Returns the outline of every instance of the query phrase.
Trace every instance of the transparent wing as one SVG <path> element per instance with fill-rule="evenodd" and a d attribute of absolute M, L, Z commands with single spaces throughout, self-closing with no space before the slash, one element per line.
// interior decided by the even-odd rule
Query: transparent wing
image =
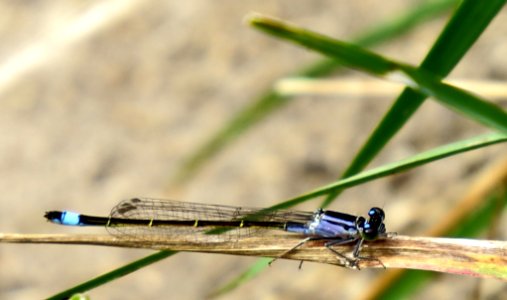
<path fill-rule="evenodd" d="M 288 221 L 305 223 L 311 220 L 313 216 L 313 212 L 307 212 L 284 210 L 271 210 L 222 205 L 184 202 L 171 200 L 144 198 L 134 198 L 121 202 L 112 209 L 110 216 L 114 218 L 174 221 L 183 220 L 200 221 L 235 221 L 248 220 L 278 222 L 288 222 Z M 224 230 L 217 231 L 218 227 L 206 226 L 207 227 L 181 226 L 115 226 L 107 228 L 110 233 L 116 236 L 138 240 L 148 240 L 152 241 L 168 239 L 172 236 L 194 242 L 216 242 L 236 240 L 242 237 L 266 234 L 269 228 L 251 227 L 243 227 L 219 228 Z M 210 230 L 217 233 L 210 235 Z M 280 229 L 280 233 L 285 232 Z"/>

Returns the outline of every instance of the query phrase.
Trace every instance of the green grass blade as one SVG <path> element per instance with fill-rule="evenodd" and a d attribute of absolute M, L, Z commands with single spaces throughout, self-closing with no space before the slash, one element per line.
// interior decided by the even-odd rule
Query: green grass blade
<path fill-rule="evenodd" d="M 413 294 L 414 296 L 414 291 L 418 290 L 431 281 L 438 273 L 428 271 L 412 270 L 408 270 L 403 272 L 403 276 L 399 277 L 397 281 L 396 287 L 399 290 L 385 289 L 383 293 L 376 295 L 375 299 L 410 299 Z"/>
<path fill-rule="evenodd" d="M 290 41 L 325 55 L 335 60 L 345 66 L 365 71 L 380 76 L 385 75 L 397 69 L 396 63 L 390 61 L 355 44 L 349 43 L 331 38 L 315 32 L 290 24 L 286 22 L 259 14 L 253 13 L 247 17 L 247 22 L 255 28 L 276 37 Z"/>
<path fill-rule="evenodd" d="M 505 4 L 505 0 L 499 1 L 490 1 L 486 3 L 479 1 L 464 1 L 459 7 L 440 35 L 421 65 L 425 69 L 443 77 L 449 73 L 478 38 L 501 8 Z M 367 166 L 376 155 L 401 128 L 426 99 L 425 95 L 411 89 L 407 88 L 401 94 L 359 151 L 352 162 L 343 174 L 342 178 L 358 173 Z M 338 196 L 339 190 L 328 195 L 322 206 L 327 206 Z"/>
<path fill-rule="evenodd" d="M 175 177 L 176 181 L 183 181 L 187 179 L 202 167 L 204 163 L 226 146 L 230 142 L 246 130 L 266 117 L 277 109 L 285 105 L 290 98 L 282 96 L 271 89 L 269 89 L 256 98 L 253 103 L 237 114 L 207 141 L 195 151 L 185 158 Z M 441 14 L 456 4 L 458 0 L 440 0 L 423 2 L 405 13 L 391 18 L 383 24 L 376 24 L 374 28 L 361 35 L 355 39 L 357 44 L 363 46 L 372 46 L 401 35 L 411 30 L 420 24 Z M 294 73 L 299 76 L 316 77 L 322 77 L 328 75 L 338 69 L 342 66 L 339 62 L 331 59 L 323 59 Z"/>
<path fill-rule="evenodd" d="M 486 134 L 438 147 L 418 154 L 407 159 L 392 163 L 366 171 L 357 174 L 337 181 L 328 185 L 320 187 L 310 192 L 293 198 L 271 207 L 270 209 L 284 209 L 301 203 L 307 200 L 323 195 L 325 195 L 335 190 L 341 190 L 367 182 L 371 181 L 375 179 L 404 171 L 438 160 L 461 153 L 490 145 L 507 141 L 507 134 L 498 133 L 494 133 Z"/>
<path fill-rule="evenodd" d="M 253 278 L 267 267 L 272 260 L 271 258 L 263 258 L 256 260 L 258 261 L 247 270 L 225 285 L 214 291 L 208 297 L 217 297 L 225 294 L 233 290 L 240 285 L 248 281 Z"/>
<path fill-rule="evenodd" d="M 507 0 L 494 0 L 486 1 L 464 0 L 458 8 L 434 44 L 421 65 L 421 67 L 431 72 L 444 77 L 448 74 L 467 52 L 505 4 Z"/>
<path fill-rule="evenodd" d="M 342 175 L 343 178 L 356 174 L 365 168 L 389 141 L 403 126 L 423 102 L 426 97 L 425 95 L 406 87 L 377 126 L 360 150 L 356 155 L 350 165 Z M 323 205 L 326 206 L 338 195 L 338 191 L 329 195 Z"/>
<path fill-rule="evenodd" d="M 423 91 L 426 95 L 431 96 L 442 104 L 443 104 L 482 124 L 494 129 L 507 133 L 507 113 L 500 107 L 490 102 L 483 100 L 476 96 L 461 89 L 444 83 L 422 69 L 416 69 L 412 67 L 400 65 L 401 69 L 412 79 L 416 81 L 416 86 L 412 86 Z"/>
<path fill-rule="evenodd" d="M 442 82 L 440 77 L 424 70 L 391 60 L 369 51 L 356 45 L 333 39 L 323 35 L 270 18 L 255 15 L 250 18 L 251 25 L 270 34 L 296 43 L 331 57 L 350 67 L 381 77 L 403 82 L 429 96 L 433 96 L 437 100 L 470 118 L 494 129 L 507 133 L 507 113 L 499 107 L 465 91 Z"/>
<path fill-rule="evenodd" d="M 153 254 L 128 264 L 122 267 L 109 272 L 73 287 L 52 296 L 48 297 L 49 300 L 65 299 L 69 298 L 73 295 L 78 293 L 82 293 L 129 274 L 139 269 L 152 264 L 168 257 L 178 252 L 174 251 L 160 251 Z"/>
<path fill-rule="evenodd" d="M 406 32 L 419 24 L 428 20 L 458 5 L 460 1 L 438 0 L 436 1 L 424 1 L 415 5 L 414 9 L 392 18 L 383 25 L 375 26 L 376 29 L 372 30 L 366 35 L 361 36 L 356 40 L 358 44 L 364 46 L 376 44 L 392 37 L 400 34 L 400 32 Z"/>

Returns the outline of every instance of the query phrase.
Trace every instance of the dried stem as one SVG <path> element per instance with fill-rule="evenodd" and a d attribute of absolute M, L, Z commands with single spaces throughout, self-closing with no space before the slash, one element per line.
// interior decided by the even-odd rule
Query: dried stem
<path fill-rule="evenodd" d="M 398 268 L 427 270 L 457 274 L 463 274 L 487 278 L 497 278 L 507 281 L 507 242 L 469 239 L 441 238 L 397 236 L 373 242 L 364 243 L 361 256 L 378 258 L 382 262 L 383 266 L 376 260 L 362 260 L 359 268 Z M 186 237 L 158 240 L 133 241 L 114 237 L 109 235 L 66 235 L 44 234 L 0 234 L 0 242 L 9 243 L 79 244 L 151 249 L 214 253 L 251 256 L 276 257 L 290 249 L 302 239 L 298 236 L 279 235 L 243 238 L 234 243 L 228 242 L 190 243 Z M 342 261 L 324 247 L 324 241 L 311 241 L 283 257 L 287 259 L 342 265 Z M 353 248 L 353 244 L 333 247 L 338 251 L 349 255 Z"/>

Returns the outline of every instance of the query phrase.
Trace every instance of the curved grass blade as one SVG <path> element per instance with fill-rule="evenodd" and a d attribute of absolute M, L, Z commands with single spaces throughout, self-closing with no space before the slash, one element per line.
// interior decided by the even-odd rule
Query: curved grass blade
<path fill-rule="evenodd" d="M 499 143 L 507 142 L 507 134 L 498 133 L 494 132 L 489 134 L 482 135 L 442 146 L 420 153 L 407 159 L 392 163 L 366 171 L 337 181 L 328 185 L 320 187 L 310 192 L 293 198 L 271 207 L 272 210 L 279 209 L 284 209 L 301 203 L 305 201 L 328 193 L 339 189 L 340 190 L 361 184 L 379 178 L 404 171 L 438 160 L 464 152 Z"/>
<path fill-rule="evenodd" d="M 72 295 L 79 293 L 83 293 L 87 291 L 134 272 L 135 271 L 146 266 L 159 261 L 168 257 L 176 253 L 176 251 L 160 251 L 148 256 L 128 264 L 122 267 L 109 272 L 73 287 L 54 295 L 48 297 L 48 300 L 66 299 L 72 297 Z"/>
<path fill-rule="evenodd" d="M 430 50 L 420 67 L 439 76 L 445 77 L 454 67 L 475 42 L 506 2 L 505 0 L 497 0 L 485 2 L 468 0 L 462 2 Z M 356 155 L 351 163 L 341 177 L 344 178 L 357 173 L 366 167 L 388 142 L 404 125 L 421 105 L 427 96 L 407 87 L 400 95 Z M 338 196 L 340 191 L 336 191 L 328 195 L 322 205 L 324 208 L 328 205 Z"/>
<path fill-rule="evenodd" d="M 491 128 L 507 133 L 507 113 L 501 107 L 480 98 L 466 91 L 451 85 L 444 83 L 438 78 L 430 74 L 423 69 L 419 69 L 409 66 L 400 64 L 400 70 L 416 82 L 413 88 L 421 90 L 425 94 L 432 97 L 441 103 L 470 118 Z"/>
<path fill-rule="evenodd" d="M 237 114 L 207 141 L 185 159 L 175 176 L 176 181 L 183 181 L 187 179 L 201 168 L 205 162 L 222 149 L 230 142 L 246 130 L 272 113 L 277 109 L 284 106 L 291 97 L 284 96 L 271 89 L 269 89 L 256 98 L 253 103 Z M 355 40 L 357 44 L 365 47 L 374 45 L 396 37 L 408 32 L 420 24 L 436 17 L 449 9 L 460 1 L 454 0 L 440 0 L 423 2 L 405 13 L 391 18 L 383 24 L 376 24 L 374 28 L 361 35 Z M 323 77 L 339 69 L 342 65 L 336 60 L 325 58 L 294 73 L 298 76 L 315 77 Z"/>
<path fill-rule="evenodd" d="M 358 69 L 383 78 L 399 80 L 427 95 L 461 113 L 467 117 L 494 129 L 507 133 L 507 113 L 501 108 L 465 91 L 442 82 L 440 77 L 425 70 L 391 60 L 353 44 L 340 41 L 270 18 L 254 14 L 250 19 L 251 24 L 257 28 L 272 35 L 286 39 L 331 57 L 352 68 Z"/>
<path fill-rule="evenodd" d="M 260 258 L 247 270 L 225 285 L 219 288 L 208 295 L 211 298 L 217 297 L 225 294 L 233 290 L 240 285 L 250 280 L 265 269 L 269 264 L 272 260 L 271 258 Z"/>

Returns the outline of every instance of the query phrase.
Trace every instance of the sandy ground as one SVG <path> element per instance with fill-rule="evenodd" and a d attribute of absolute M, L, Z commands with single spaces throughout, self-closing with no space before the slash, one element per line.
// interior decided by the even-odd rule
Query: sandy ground
<path fill-rule="evenodd" d="M 140 1 L 29 1 L 0 3 L 0 192 L 0 231 L 23 233 L 74 233 L 104 232 L 99 230 L 59 227 L 45 222 L 41 215 L 48 209 L 69 209 L 103 216 L 121 199 L 137 196 L 169 198 L 197 202 L 265 207 L 330 182 L 338 176 L 391 103 L 391 98 L 341 97 L 299 97 L 233 143 L 184 186 L 171 185 L 171 180 L 184 158 L 275 80 L 316 59 L 317 55 L 263 35 L 245 25 L 241 20 L 250 10 L 270 14 L 339 38 L 350 39 L 357 33 L 413 5 L 418 1 L 220 1 Z M 334 209 L 363 214 L 372 206 L 382 206 L 386 209 L 388 230 L 416 235 L 444 217 L 466 191 L 467 186 L 484 166 L 505 154 L 506 146 L 495 146 L 438 162 L 401 175 L 369 183 L 347 191 L 334 205 Z M 149 251 L 79 246 L 2 245 L 0 249 L 0 299 L 35 299 L 45 297 L 150 253 Z M 221 255 L 179 254 L 171 258 L 90 292 L 93 299 L 199 299 L 245 270 L 255 259 Z M 247 284 L 227 295 L 224 299 L 299 299 L 359 298 L 371 281 L 382 274 L 382 270 L 353 272 L 330 266 L 307 263 L 300 272 L 295 261 L 280 261 Z M 398 160 L 423 150 L 488 131 L 429 100 L 371 166 Z M 507 80 L 507 15 L 505 9 L 452 74 L 455 78 Z M 376 50 L 417 65 L 437 36 L 446 19 L 441 17 Z M 419 299 L 429 299 L 446 292 L 453 296 L 470 294 L 478 281 L 467 277 L 441 276 L 439 281 L 422 290 Z M 485 280 L 480 285 L 492 286 L 489 292 L 498 295 L 498 282 Z M 319 202 L 305 204 L 304 209 L 313 210 Z M 342 77 L 363 77 L 349 71 Z"/>

